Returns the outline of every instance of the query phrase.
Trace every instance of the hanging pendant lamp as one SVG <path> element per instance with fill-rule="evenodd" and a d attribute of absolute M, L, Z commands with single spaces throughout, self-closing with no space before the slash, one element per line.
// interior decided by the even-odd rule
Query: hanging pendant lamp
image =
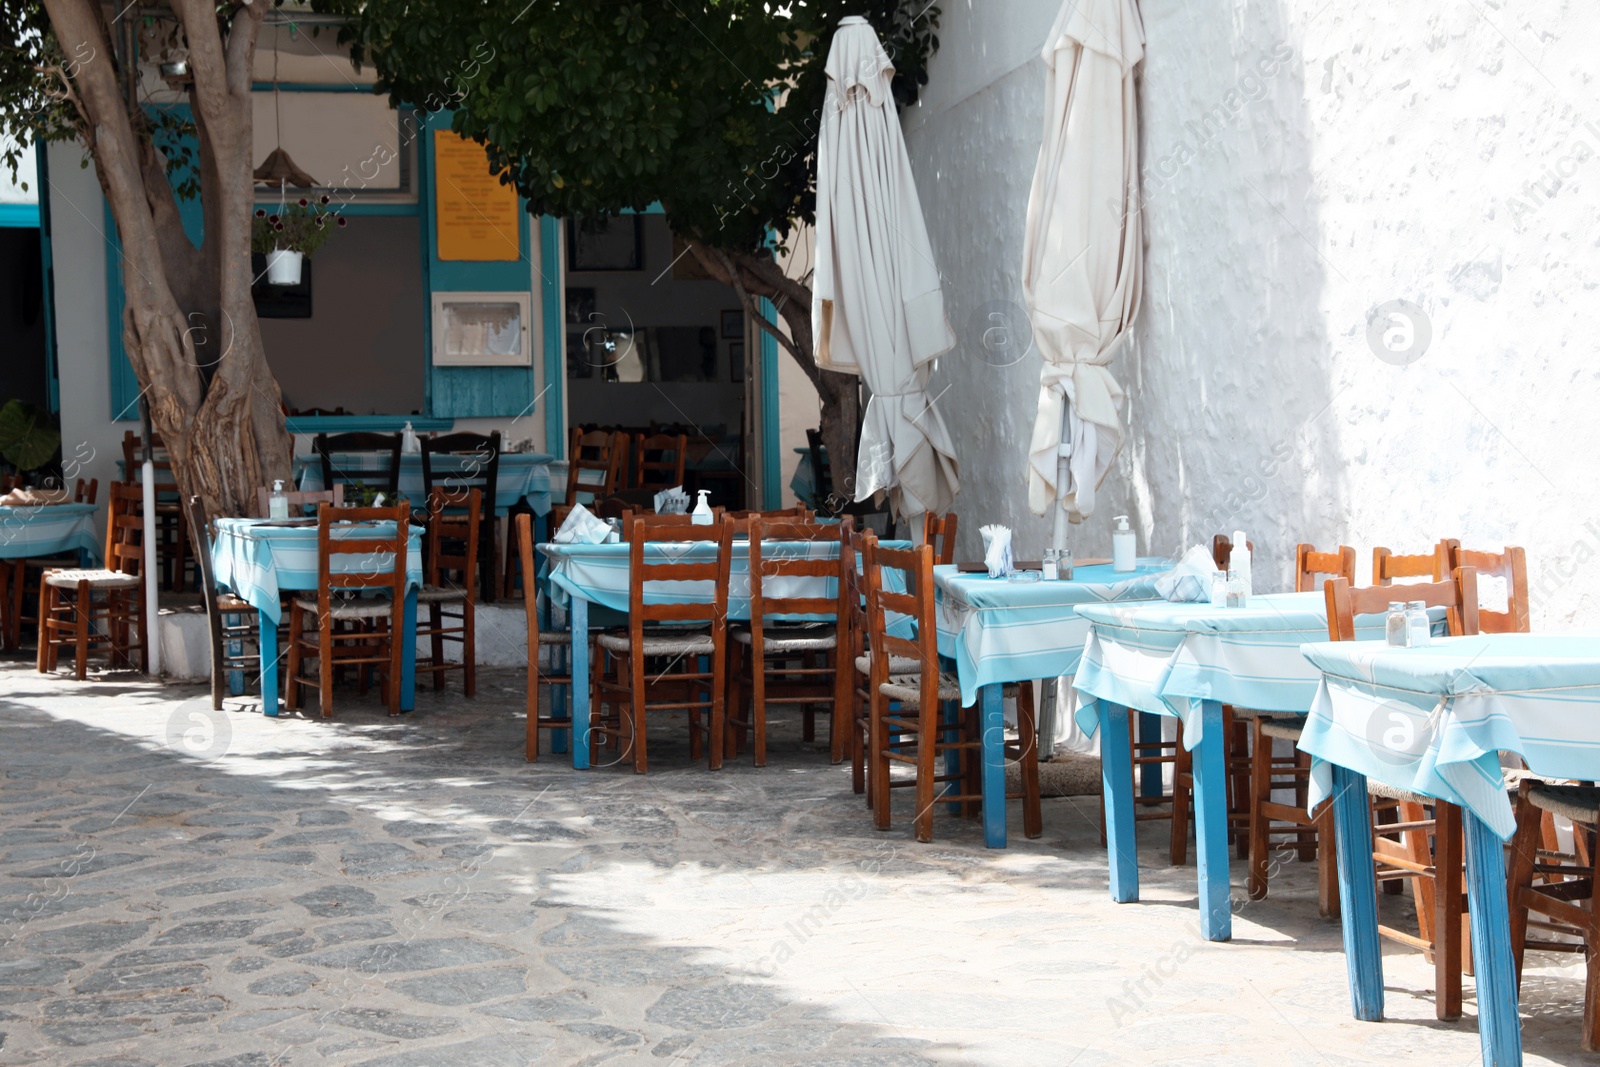
<path fill-rule="evenodd" d="M 278 82 L 278 55 L 276 31 L 275 26 L 273 48 L 274 73 L 273 82 L 275 126 L 275 133 L 278 145 L 253 172 L 255 183 L 282 187 L 286 185 L 309 189 L 317 186 L 316 180 L 296 164 L 290 155 L 282 148 L 281 133 L 281 94 Z"/>

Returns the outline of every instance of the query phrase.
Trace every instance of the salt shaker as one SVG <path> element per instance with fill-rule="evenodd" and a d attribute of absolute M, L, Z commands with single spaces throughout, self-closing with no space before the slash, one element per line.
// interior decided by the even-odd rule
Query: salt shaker
<path fill-rule="evenodd" d="M 1226 589 L 1226 608 L 1242 608 L 1246 606 L 1247 600 L 1244 581 L 1237 571 L 1229 570 L 1227 574 Z"/>
<path fill-rule="evenodd" d="M 1063 581 L 1070 581 L 1073 577 L 1073 560 L 1072 553 L 1069 547 L 1063 547 L 1057 551 L 1057 579 Z"/>
<path fill-rule="evenodd" d="M 1046 548 L 1043 553 L 1041 569 L 1043 581 L 1054 581 L 1058 579 L 1058 550 L 1054 548 Z"/>
<path fill-rule="evenodd" d="M 1389 646 L 1400 647 L 1406 647 L 1408 643 L 1408 624 L 1405 604 L 1401 602 L 1390 602 L 1386 619 L 1386 642 Z"/>
<path fill-rule="evenodd" d="M 1227 575 L 1220 570 L 1213 573 L 1212 577 L 1210 595 L 1210 607 L 1225 607 L 1227 599 Z"/>
<path fill-rule="evenodd" d="M 620 543 L 622 528 L 621 520 L 615 517 L 607 519 L 607 521 L 610 531 L 607 537 L 607 543 Z"/>
<path fill-rule="evenodd" d="M 1424 601 L 1411 601 L 1405 613 L 1408 647 L 1421 648 L 1430 646 L 1431 626 Z"/>

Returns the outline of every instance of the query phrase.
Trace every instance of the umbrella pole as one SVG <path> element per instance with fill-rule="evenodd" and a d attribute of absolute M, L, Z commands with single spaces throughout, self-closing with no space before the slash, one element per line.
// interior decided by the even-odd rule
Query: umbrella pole
<path fill-rule="evenodd" d="M 140 562 L 144 578 L 143 589 L 144 601 L 144 631 L 141 635 L 146 644 L 150 676 L 160 676 L 160 660 L 158 597 L 159 571 L 157 526 L 151 421 L 147 402 L 141 397 L 143 461 L 141 469 L 143 526 L 142 542 L 143 558 Z"/>
<path fill-rule="evenodd" d="M 1057 494 L 1052 545 L 1059 550 L 1068 549 L 1068 518 L 1066 510 L 1061 504 L 1068 491 L 1070 458 L 1071 453 L 1070 420 L 1071 400 L 1067 399 L 1063 402 L 1062 423 L 1057 446 L 1058 455 L 1056 489 Z"/>

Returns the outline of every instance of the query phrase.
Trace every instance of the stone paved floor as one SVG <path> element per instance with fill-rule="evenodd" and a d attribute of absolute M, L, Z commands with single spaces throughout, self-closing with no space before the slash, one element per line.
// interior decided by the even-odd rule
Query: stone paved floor
<path fill-rule="evenodd" d="M 1144 903 L 1118 906 L 1108 899 L 1093 798 L 1046 800 L 1044 838 L 1026 843 L 1014 811 L 1011 849 L 985 851 L 977 826 L 941 816 L 934 845 L 916 846 L 903 819 L 892 833 L 874 832 L 842 769 L 784 730 L 764 771 L 739 762 L 716 774 L 691 766 L 674 730 L 663 729 L 648 778 L 615 767 L 577 774 L 557 759 L 523 763 L 520 674 L 485 674 L 477 701 L 426 692 L 402 721 L 344 693 L 334 721 L 212 712 L 200 691 L 116 677 L 83 683 L 45 677 L 17 660 L 0 664 L 0 1063 L 68 1065 L 383 1065 L 389 1067 L 549 1064 L 976 1065 L 1476 1063 L 1475 1010 L 1455 1026 L 1433 1021 L 1430 968 L 1417 953 L 1391 947 L 1386 963 L 1388 1023 L 1359 1025 L 1350 1018 L 1337 926 L 1316 919 L 1310 865 L 1288 864 L 1266 902 L 1244 903 L 1242 864 L 1235 863 L 1235 941 L 1212 946 L 1195 935 L 1193 870 L 1163 863 L 1164 823 L 1143 828 Z M 1533 957 L 1524 992 L 1528 1063 L 1577 1063 L 1582 970 L 1567 957 Z"/>

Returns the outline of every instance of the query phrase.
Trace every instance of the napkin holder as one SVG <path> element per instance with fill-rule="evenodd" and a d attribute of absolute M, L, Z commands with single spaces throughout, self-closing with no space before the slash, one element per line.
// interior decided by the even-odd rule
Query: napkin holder
<path fill-rule="evenodd" d="M 680 515 L 689 513 L 690 499 L 681 485 L 655 493 L 654 499 L 654 507 L 656 515 Z"/>
<path fill-rule="evenodd" d="M 989 577 L 1005 577 L 1011 574 L 1015 568 L 1012 553 L 1012 530 L 1002 525 L 993 524 L 979 527 L 984 546 L 984 561 Z"/>
<path fill-rule="evenodd" d="M 596 516 L 581 504 L 576 504 L 553 536 L 554 542 L 560 544 L 603 544 L 609 539 L 611 528 L 609 524 Z"/>
<path fill-rule="evenodd" d="M 1205 603 L 1210 601 L 1213 576 L 1219 573 L 1211 552 L 1202 546 L 1194 546 L 1187 550 L 1174 568 L 1158 577 L 1154 583 L 1157 594 L 1170 602 L 1187 603 Z"/>

